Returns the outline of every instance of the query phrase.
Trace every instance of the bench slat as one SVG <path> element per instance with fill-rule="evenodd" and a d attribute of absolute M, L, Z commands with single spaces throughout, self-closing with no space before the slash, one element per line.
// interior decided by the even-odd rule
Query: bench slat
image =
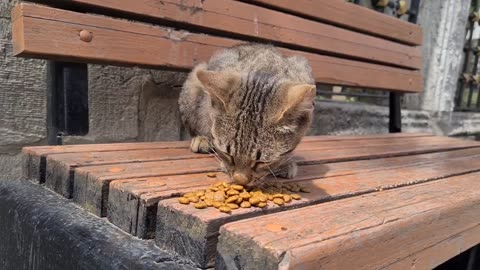
<path fill-rule="evenodd" d="M 99 152 L 94 150 L 90 152 L 81 154 L 77 153 L 72 153 L 54 154 L 48 155 L 46 162 L 46 172 L 45 183 L 47 187 L 68 198 L 72 198 L 74 175 L 74 169 L 87 166 L 89 167 L 102 165 L 119 164 L 123 165 L 131 163 L 148 162 L 187 159 L 209 158 L 211 163 L 216 163 L 213 156 L 194 154 L 187 147 L 176 149 L 164 149 L 160 148 L 154 149 L 103 151 Z M 347 140 L 339 146 L 339 141 L 310 141 L 302 142 L 297 148 L 295 153 L 300 154 L 306 151 L 312 151 L 327 150 L 331 152 L 347 148 L 374 147 L 401 145 L 422 145 L 443 144 L 452 139 L 424 137 L 412 137 L 410 138 L 384 139 Z M 308 154 L 302 154 L 307 159 L 302 162 L 314 162 L 315 158 Z"/>
<path fill-rule="evenodd" d="M 84 207 L 89 211 L 97 215 L 104 216 L 106 212 L 107 201 L 109 184 L 114 180 L 119 179 L 162 176 L 201 173 L 205 173 L 213 171 L 221 171 L 221 167 L 217 162 L 210 158 L 158 161 L 138 163 L 126 163 L 81 167 L 75 169 L 73 178 L 73 200 Z M 440 151 L 448 149 L 452 150 L 471 147 L 475 144 L 451 139 L 440 142 L 433 142 L 411 143 L 403 145 L 388 145 L 374 146 L 366 148 L 353 148 L 322 150 L 300 151 L 298 153 L 299 164 L 307 164 L 344 161 L 362 159 L 366 159 L 413 154 L 418 153 L 428 153 Z M 66 186 L 71 186 L 72 184 L 66 184 Z"/>
<path fill-rule="evenodd" d="M 478 233 L 480 210 L 480 173 L 477 172 L 433 182 L 365 195 L 234 223 L 224 226 L 221 230 L 220 242 L 218 247 L 220 262 L 216 269 L 225 269 L 224 266 L 242 265 L 245 269 L 259 267 L 263 269 L 314 269 L 320 265 L 325 269 L 350 269 L 353 264 L 358 269 L 406 269 L 412 266 L 403 264 L 402 268 L 400 262 L 411 261 L 411 256 L 420 258 L 424 266 L 413 264 L 416 269 L 432 269 L 452 257 L 476 244 L 480 239 Z M 447 248 L 437 253 L 431 252 L 441 243 Z M 383 175 L 387 179 L 393 175 Z"/>
<path fill-rule="evenodd" d="M 357 5 L 341 0 L 297 0 L 293 1 L 289 0 L 244 0 L 248 2 L 272 7 L 294 14 L 327 22 L 363 32 L 388 38 L 394 39 L 400 42 L 404 42 L 408 44 L 421 45 L 422 41 L 422 29 L 417 25 L 388 16 L 361 6 Z"/>
<path fill-rule="evenodd" d="M 165 149 L 188 148 L 189 142 L 146 142 L 124 143 L 97 144 L 75 145 L 51 146 L 41 146 L 25 147 L 22 149 L 23 159 L 23 172 L 24 178 L 37 181 L 37 182 L 42 183 L 45 181 L 46 157 L 51 154 L 68 153 L 77 153 L 114 151 L 152 149 Z M 312 136 L 304 137 L 302 141 L 338 141 L 364 139 L 391 138 L 424 137 L 432 136 L 428 134 L 418 133 L 397 133 L 395 134 L 363 135 L 357 136 Z"/>
<path fill-rule="evenodd" d="M 162 68 L 167 68 L 188 70 L 199 62 L 208 60 L 211 55 L 219 49 L 241 43 L 241 41 L 204 35 L 173 31 L 162 27 L 153 27 L 148 25 L 103 17 L 26 4 L 21 4 L 14 9 L 13 24 L 14 53 L 18 56 L 68 60 L 73 61 L 87 61 L 99 63 L 111 63 Z M 419 71 L 415 71 L 379 65 L 286 49 L 280 50 L 287 55 L 298 54 L 305 56 L 310 62 L 315 80 L 322 83 L 364 87 L 403 92 L 418 92 L 422 90 L 422 77 Z M 93 33 L 93 40 L 89 42 L 84 42 L 79 39 L 79 33 L 82 29 Z"/>
<path fill-rule="evenodd" d="M 134 16 L 147 16 L 156 20 L 161 19 L 169 22 L 185 24 L 187 26 L 175 25 L 175 28 L 182 28 L 189 30 L 191 25 L 201 29 L 219 31 L 248 38 L 253 38 L 282 43 L 295 49 L 300 47 L 309 50 L 314 50 L 321 53 L 333 54 L 362 59 L 366 61 L 381 63 L 415 69 L 421 69 L 421 48 L 402 44 L 348 30 L 318 22 L 305 19 L 265 8 L 231 0 L 211 0 L 207 1 L 197 0 L 186 1 L 182 0 L 165 0 L 161 1 L 149 0 L 132 1 L 128 0 L 107 1 L 85 0 L 75 0 L 69 2 L 89 6 L 105 8 L 130 14 Z M 350 12 L 355 12 L 353 8 Z"/>
<path fill-rule="evenodd" d="M 159 201 L 167 199 L 178 194 L 197 190 L 219 181 L 230 181 L 225 174 L 218 174 L 214 179 L 206 177 L 205 174 L 193 174 L 189 175 L 145 178 L 119 180 L 115 180 L 110 183 L 108 198 L 107 216 L 110 221 L 127 232 L 142 238 L 152 238 L 155 230 L 156 205 Z M 448 159 L 462 157 L 465 152 L 458 150 L 445 152 L 388 158 L 353 161 L 335 163 L 307 165 L 300 166 L 298 174 L 294 181 L 325 181 L 319 179 L 378 171 L 428 163 L 436 159 L 444 158 Z"/>

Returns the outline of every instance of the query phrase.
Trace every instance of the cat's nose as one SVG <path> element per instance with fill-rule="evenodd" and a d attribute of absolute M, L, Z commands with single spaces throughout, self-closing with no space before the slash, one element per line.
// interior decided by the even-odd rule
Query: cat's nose
<path fill-rule="evenodd" d="M 245 174 L 237 172 L 236 171 L 233 175 L 233 179 L 236 183 L 240 184 L 245 185 L 249 183 L 248 178 Z"/>

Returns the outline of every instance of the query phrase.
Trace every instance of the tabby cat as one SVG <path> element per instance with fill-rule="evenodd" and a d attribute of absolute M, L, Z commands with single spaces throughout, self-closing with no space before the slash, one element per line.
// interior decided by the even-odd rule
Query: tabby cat
<path fill-rule="evenodd" d="M 297 172 L 297 165 L 292 159 L 292 152 L 308 130 L 312 120 L 316 90 L 310 67 L 306 59 L 299 56 L 283 57 L 273 46 L 254 44 L 245 44 L 226 49 L 215 54 L 208 62 L 197 65 L 190 74 L 183 86 L 179 101 L 182 120 L 192 136 L 191 151 L 198 153 L 213 152 L 220 160 L 226 170 L 235 182 L 246 185 L 257 183 L 266 176 L 270 174 L 286 178 L 293 178 Z"/>

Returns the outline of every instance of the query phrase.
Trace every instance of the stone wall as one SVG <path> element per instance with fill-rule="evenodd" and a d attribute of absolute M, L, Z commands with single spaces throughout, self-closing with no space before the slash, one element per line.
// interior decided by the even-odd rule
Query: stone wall
<path fill-rule="evenodd" d="M 182 73 L 148 70 L 144 69 L 95 65 L 89 65 L 89 113 L 90 129 L 87 136 L 64 137 L 65 144 L 135 141 L 149 141 L 178 140 L 187 137 L 182 130 L 179 119 L 177 100 L 181 85 L 186 75 Z M 404 132 L 429 132 L 453 136 L 475 136 L 480 133 L 480 115 L 464 113 L 452 113 L 452 104 L 461 57 L 465 24 L 470 0 L 422 0 L 419 22 L 423 27 L 425 36 L 424 57 L 425 92 L 419 95 L 406 95 L 404 104 L 407 109 L 402 111 Z M 15 174 L 19 173 L 19 152 L 23 146 L 46 144 L 46 61 L 16 58 L 12 57 L 10 23 L 10 7 L 18 1 L 0 0 L 0 111 L 2 115 L 0 119 L 0 175 Z M 388 132 L 388 108 L 357 103 L 327 102 L 318 102 L 314 124 L 310 134 L 368 134 Z"/>
<path fill-rule="evenodd" d="M 20 159 L 19 152 L 22 146 L 42 144 L 46 142 L 46 94 L 45 71 L 46 69 L 44 61 L 16 58 L 12 57 L 12 50 L 10 24 L 10 9 L 13 1 L 4 0 L 0 0 L 0 118 L 0 175 L 19 173 L 19 168 L 18 163 Z"/>

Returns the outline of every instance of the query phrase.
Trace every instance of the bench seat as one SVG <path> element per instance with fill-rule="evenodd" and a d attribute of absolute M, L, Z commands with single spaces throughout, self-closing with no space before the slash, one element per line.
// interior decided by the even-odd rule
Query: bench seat
<path fill-rule="evenodd" d="M 396 269 L 433 267 L 480 242 L 477 237 L 479 218 L 477 177 L 480 171 L 480 143 L 430 135 L 397 133 L 384 135 L 305 137 L 294 153 L 299 165 L 298 177 L 280 182 L 298 182 L 312 190 L 301 199 L 282 207 L 237 209 L 228 215 L 212 208 L 201 210 L 179 204 L 176 197 L 186 192 L 204 188 L 215 182 L 228 180 L 213 156 L 190 153 L 188 142 L 169 142 L 27 147 L 23 149 L 25 178 L 35 181 L 72 200 L 90 213 L 106 219 L 128 233 L 142 239 L 153 239 L 158 247 L 180 255 L 199 268 L 262 269 L 346 269 L 357 263 L 359 269 L 386 268 Z M 220 49 L 247 42 L 270 43 L 285 55 L 302 55 L 309 60 L 316 83 L 386 91 L 390 92 L 390 132 L 401 132 L 400 94 L 422 92 L 422 29 L 417 25 L 341 0 L 241 0 L 137 0 L 100 1 L 96 0 L 34 0 L 39 4 L 19 3 L 12 12 L 12 37 L 14 54 L 19 57 L 143 67 L 187 72 L 195 65 L 210 58 L 212 54 Z M 409 21 L 416 22 L 416 10 L 411 10 Z M 208 172 L 216 172 L 216 177 L 207 177 Z"/>
<path fill-rule="evenodd" d="M 295 224 L 299 209 L 308 209 L 318 217 L 318 222 L 323 222 L 322 208 L 326 202 L 342 205 L 350 200 L 366 201 L 365 194 L 391 194 L 384 197 L 385 203 L 400 204 L 404 195 L 402 187 L 414 193 L 418 185 L 420 191 L 424 185 L 438 185 L 440 190 L 444 182 L 467 181 L 475 177 L 480 169 L 480 143 L 425 134 L 398 133 L 372 136 L 319 136 L 305 137 L 294 153 L 300 165 L 298 176 L 294 179 L 277 179 L 284 182 L 297 182 L 309 188 L 312 192 L 304 195 L 303 199 L 282 207 L 270 206 L 264 209 L 239 209 L 227 215 L 212 208 L 201 210 L 179 204 L 176 198 L 183 193 L 203 188 L 219 181 L 227 181 L 228 177 L 220 171 L 220 166 L 212 156 L 191 153 L 186 142 L 125 143 L 115 144 L 25 147 L 23 151 L 25 159 L 25 177 L 43 183 L 51 189 L 75 202 L 88 211 L 100 217 L 104 217 L 125 231 L 140 238 L 154 239 L 158 246 L 187 257 L 199 267 L 204 268 L 214 266 L 217 249 L 218 238 L 222 230 L 228 231 L 228 237 L 236 237 L 235 225 L 222 226 L 244 220 L 254 223 L 262 221 L 266 217 L 275 217 L 279 211 Z M 220 255 L 225 262 L 236 256 L 248 261 L 248 251 L 237 256 L 234 249 L 228 252 L 225 247 Z M 320 233 L 311 230 L 311 234 L 298 235 L 298 241 L 312 237 L 322 237 Z M 335 213 L 332 209 L 330 216 L 346 217 L 342 209 Z M 445 231 L 445 239 L 455 236 L 457 231 Z M 258 242 L 258 250 L 269 249 L 268 245 Z M 207 177 L 207 172 L 217 171 L 215 178 Z M 469 192 L 470 186 L 466 185 L 458 192 Z M 243 239 L 243 230 L 238 230 L 239 239 Z M 371 238 L 376 237 L 377 231 L 371 230 Z M 471 244 L 465 243 L 461 249 L 468 249 Z M 225 240 L 227 244 L 220 243 L 219 249 L 232 241 Z M 274 261 L 263 262 L 269 265 L 277 259 L 268 258 Z M 272 240 L 279 235 L 271 234 Z M 475 212 L 478 208 L 470 208 Z M 344 226 L 340 223 L 334 226 Z M 435 262 L 441 262 L 443 257 Z"/>

